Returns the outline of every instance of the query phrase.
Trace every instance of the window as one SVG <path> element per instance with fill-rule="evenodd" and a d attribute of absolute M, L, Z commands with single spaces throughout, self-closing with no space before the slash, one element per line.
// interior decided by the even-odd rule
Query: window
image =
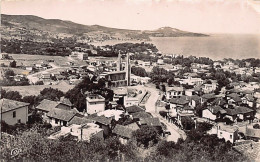
<path fill-rule="evenodd" d="M 16 111 L 14 111 L 13 114 L 13 118 L 17 117 L 16 116 Z"/>
<path fill-rule="evenodd" d="M 58 119 L 55 119 L 55 124 L 58 124 Z"/>
<path fill-rule="evenodd" d="M 232 135 L 230 135 L 230 139 L 232 139 Z"/>
<path fill-rule="evenodd" d="M 18 119 L 17 122 L 20 123 L 21 123 L 21 119 Z"/>

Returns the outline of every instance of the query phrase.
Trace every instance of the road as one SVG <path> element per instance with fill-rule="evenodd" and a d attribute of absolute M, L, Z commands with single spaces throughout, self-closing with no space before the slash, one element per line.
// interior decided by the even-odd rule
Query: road
<path fill-rule="evenodd" d="M 178 128 L 175 124 L 171 123 L 170 123 L 159 114 L 156 109 L 156 102 L 159 96 L 159 90 L 155 89 L 154 87 L 146 86 L 145 87 L 146 90 L 151 92 L 151 95 L 147 101 L 145 105 L 146 109 L 146 111 L 151 113 L 153 116 L 154 117 L 158 117 L 162 123 L 163 123 L 167 126 L 167 130 L 171 132 L 171 133 L 172 134 L 167 136 L 167 141 L 171 141 L 178 142 L 176 141 L 180 138 L 186 139 L 186 135 L 185 132 L 184 132 Z"/>
<path fill-rule="evenodd" d="M 42 74 L 56 69 L 63 68 L 68 68 L 66 67 L 61 67 L 56 65 L 52 63 L 49 64 L 53 67 L 52 68 L 42 71 L 31 74 L 27 76 L 27 77 L 31 83 L 36 83 L 38 80 L 39 82 L 39 80 L 38 76 Z"/>

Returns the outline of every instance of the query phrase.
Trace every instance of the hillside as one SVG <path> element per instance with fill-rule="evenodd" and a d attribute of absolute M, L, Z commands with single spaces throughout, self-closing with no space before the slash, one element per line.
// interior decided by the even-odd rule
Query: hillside
<path fill-rule="evenodd" d="M 188 32 L 168 27 L 161 28 L 157 30 L 149 31 L 134 30 L 122 29 L 111 28 L 98 25 L 85 25 L 79 24 L 69 21 L 54 19 L 45 19 L 40 17 L 29 15 L 9 15 L 1 14 L 2 32 L 2 39 L 14 39 L 34 41 L 41 42 L 52 42 L 52 39 L 57 39 L 72 38 L 84 42 L 101 41 L 113 39 L 126 40 L 132 39 L 145 40 L 149 39 L 149 37 L 168 37 L 191 36 L 207 36 L 202 34 Z"/>

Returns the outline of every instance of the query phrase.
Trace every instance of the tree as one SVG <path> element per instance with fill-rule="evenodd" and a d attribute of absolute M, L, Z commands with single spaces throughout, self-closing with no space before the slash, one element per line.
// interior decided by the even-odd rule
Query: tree
<path fill-rule="evenodd" d="M 15 74 L 13 70 L 9 69 L 7 69 L 4 74 L 5 74 L 5 78 L 9 80 L 10 80 L 11 77 L 15 76 Z"/>
<path fill-rule="evenodd" d="M 22 97 L 18 91 L 11 91 L 5 92 L 7 91 L 2 90 L 2 98 L 10 99 L 11 100 L 21 101 Z"/>
<path fill-rule="evenodd" d="M 172 85 L 174 80 L 171 78 L 169 79 L 168 80 L 168 84 L 169 86 Z"/>
<path fill-rule="evenodd" d="M 37 85 L 44 85 L 44 82 L 42 81 L 38 81 L 34 84 Z"/>
<path fill-rule="evenodd" d="M 181 118 L 181 123 L 184 129 L 186 130 L 190 130 L 195 127 L 195 123 L 193 119 L 191 117 L 187 117 L 185 116 Z"/>
<path fill-rule="evenodd" d="M 61 91 L 57 89 L 50 88 L 46 88 L 44 89 L 40 92 L 39 99 L 47 99 L 55 101 L 59 101 L 60 99 L 60 97 L 64 96 L 64 93 Z"/>
<path fill-rule="evenodd" d="M 166 88 L 164 84 L 162 84 L 161 87 L 163 92 L 166 92 Z"/>
<path fill-rule="evenodd" d="M 154 144 L 158 142 L 159 138 L 158 132 L 157 129 L 151 126 L 145 126 L 147 125 L 143 126 L 139 129 L 134 132 L 133 133 L 133 137 L 137 142 L 138 145 L 144 145 L 144 147 L 148 147 L 150 143 Z"/>
<path fill-rule="evenodd" d="M 255 129 L 260 129 L 260 125 L 258 124 L 254 124 L 253 127 Z"/>
<path fill-rule="evenodd" d="M 13 68 L 16 68 L 16 61 L 15 60 L 11 62 L 10 62 L 9 66 Z"/>

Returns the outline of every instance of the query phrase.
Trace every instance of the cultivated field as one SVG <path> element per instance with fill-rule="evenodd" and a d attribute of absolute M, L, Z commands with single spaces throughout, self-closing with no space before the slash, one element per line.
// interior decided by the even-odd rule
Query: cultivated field
<path fill-rule="evenodd" d="M 74 87 L 74 85 L 70 85 L 65 82 L 61 81 L 63 82 L 58 83 L 60 84 L 54 85 L 38 85 L 22 86 L 14 86 L 2 87 L 4 90 L 9 91 L 18 91 L 23 97 L 26 96 L 34 95 L 36 96 L 40 94 L 40 90 L 41 91 L 45 88 L 51 88 L 49 87 L 56 89 L 58 89 L 65 93 L 66 92 Z"/>
<path fill-rule="evenodd" d="M 13 57 L 13 59 L 17 62 L 17 66 L 18 65 L 30 66 L 34 64 L 47 62 L 47 60 L 54 60 L 54 63 L 58 66 L 63 66 L 67 65 L 68 60 L 69 61 L 68 57 L 56 56 L 37 55 L 20 54 L 8 54 Z"/>

